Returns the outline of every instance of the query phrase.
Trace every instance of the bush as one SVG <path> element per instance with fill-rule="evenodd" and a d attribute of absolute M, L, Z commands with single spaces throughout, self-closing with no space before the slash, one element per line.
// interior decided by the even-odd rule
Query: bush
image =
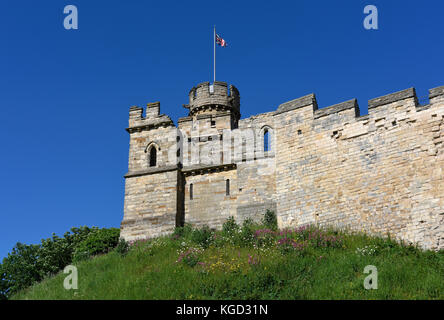
<path fill-rule="evenodd" d="M 112 249 L 116 247 L 119 241 L 120 230 L 116 228 L 105 229 L 100 229 L 90 233 L 86 239 L 79 243 L 74 252 L 73 257 L 73 261 L 78 262 L 86 259 L 92 256 L 109 252 Z"/>
<path fill-rule="evenodd" d="M 39 267 L 41 270 L 43 277 L 54 275 L 72 262 L 73 254 L 77 246 L 83 241 L 92 233 L 101 230 L 97 227 L 90 228 L 86 226 L 78 227 L 71 228 L 70 232 L 66 232 L 62 238 L 54 234 L 53 234 L 51 238 L 41 240 L 39 252 Z"/>
<path fill-rule="evenodd" d="M 29 286 L 38 281 L 42 280 L 43 276 L 39 261 L 39 245 L 28 245 L 20 243 L 17 243 L 7 257 L 3 259 L 3 262 L 1 266 L 1 278 L 0 295 L 6 298 L 10 295 Z"/>
<path fill-rule="evenodd" d="M 195 243 L 199 245 L 203 248 L 208 248 L 214 238 L 213 237 L 213 233 L 207 225 L 206 225 L 202 227 L 203 228 L 193 230 L 191 236 L 191 240 Z"/>
<path fill-rule="evenodd" d="M 247 218 L 243 221 L 242 226 L 244 228 L 252 228 L 254 225 L 255 224 L 252 218 Z"/>
<path fill-rule="evenodd" d="M 115 249 L 115 250 L 119 255 L 124 256 L 128 253 L 129 249 L 129 244 L 125 239 L 121 238 L 118 243 Z"/>
<path fill-rule="evenodd" d="M 269 247 L 273 245 L 276 241 L 275 236 L 276 238 L 276 232 L 268 228 L 264 229 L 258 229 L 254 234 L 254 238 L 258 247 Z"/>
<path fill-rule="evenodd" d="M 42 239 L 39 250 L 39 262 L 41 270 L 42 276 L 49 276 L 55 274 L 66 266 L 70 264 L 72 260 L 73 246 L 66 238 L 61 238 L 53 234 L 51 238 L 46 239 Z"/>
<path fill-rule="evenodd" d="M 230 235 L 237 231 L 239 228 L 239 227 L 235 220 L 233 216 L 230 216 L 227 220 L 223 225 L 222 230 L 225 235 Z"/>
<path fill-rule="evenodd" d="M 255 224 L 251 218 L 248 218 L 243 221 L 242 227 L 240 233 L 238 233 L 237 240 L 238 245 L 243 246 L 248 246 L 252 245 L 255 239 L 254 236 L 254 228 Z"/>
<path fill-rule="evenodd" d="M 178 239 L 183 237 L 187 237 L 192 234 L 193 230 L 192 224 L 186 223 L 185 224 L 183 227 L 176 227 L 172 235 L 173 240 L 174 239 Z"/>
<path fill-rule="evenodd" d="M 272 211 L 267 209 L 266 213 L 264 214 L 263 221 L 262 221 L 264 225 L 265 226 L 273 230 L 277 230 L 278 229 L 277 220 L 276 214 Z"/>
<path fill-rule="evenodd" d="M 9 299 L 8 298 L 8 293 L 9 289 L 8 285 L 6 281 L 3 277 L 4 277 L 4 274 L 1 269 L 2 267 L 0 263 L 0 301 Z"/>

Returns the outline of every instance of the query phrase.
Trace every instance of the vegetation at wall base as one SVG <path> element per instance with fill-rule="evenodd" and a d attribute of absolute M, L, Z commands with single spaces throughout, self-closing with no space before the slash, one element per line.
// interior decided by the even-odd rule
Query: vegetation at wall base
<path fill-rule="evenodd" d="M 227 220 L 220 232 L 207 227 L 195 228 L 189 225 L 176 229 L 172 235 L 130 243 L 120 242 L 114 250 L 74 263 L 78 268 L 78 290 L 67 290 L 62 286 L 66 275 L 62 273 L 48 277 L 37 283 L 12 295 L 11 299 L 236 299 L 244 300 L 289 299 L 444 299 L 444 252 L 423 251 L 416 247 L 399 243 L 390 238 L 372 237 L 365 234 L 308 226 L 282 230 L 273 230 L 265 217 L 260 225 L 248 219 L 240 226 L 232 219 Z M 364 289 L 364 280 L 368 275 L 363 270 L 369 264 L 378 268 L 378 289 Z M 272 213 L 267 213 L 269 222 L 273 220 Z"/>

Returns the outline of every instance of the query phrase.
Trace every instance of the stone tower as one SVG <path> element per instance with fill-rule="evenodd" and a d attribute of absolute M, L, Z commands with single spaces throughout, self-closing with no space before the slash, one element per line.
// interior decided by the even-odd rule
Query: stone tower
<path fill-rule="evenodd" d="M 217 128 L 219 123 L 225 123 L 219 127 L 221 127 L 233 129 L 237 127 L 238 122 L 240 118 L 240 98 L 238 90 L 231 84 L 228 91 L 227 83 L 216 81 L 211 86 L 209 82 L 204 82 L 191 89 L 189 93 L 189 104 L 183 106 L 189 110 L 189 117 L 196 119 L 205 119 L 212 118 L 216 123 Z"/>
<path fill-rule="evenodd" d="M 223 131 L 237 129 L 240 118 L 240 99 L 239 92 L 233 84 L 228 87 L 227 83 L 218 81 L 213 84 L 206 82 L 201 83 L 191 89 L 189 93 L 189 103 L 183 105 L 188 111 L 188 116 L 179 119 L 178 124 L 179 134 L 183 140 L 179 141 L 184 144 L 184 154 L 179 161 L 185 166 L 196 165 L 201 165 L 207 162 L 202 156 L 202 153 L 213 147 L 216 141 L 221 141 L 223 137 Z M 222 154 L 219 146 L 217 146 L 214 156 L 214 163 L 222 162 Z"/>

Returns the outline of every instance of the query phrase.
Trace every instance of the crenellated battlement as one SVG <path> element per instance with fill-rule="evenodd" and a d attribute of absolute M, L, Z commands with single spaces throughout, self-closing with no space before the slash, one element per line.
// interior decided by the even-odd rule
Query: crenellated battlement
<path fill-rule="evenodd" d="M 355 117 L 359 117 L 360 116 L 360 112 L 359 107 L 357 101 L 357 99 L 354 99 L 334 105 L 325 108 L 319 109 L 314 110 L 314 119 L 317 119 L 334 114 L 340 113 L 344 111 L 349 111 L 347 110 L 353 109 Z"/>
<path fill-rule="evenodd" d="M 330 106 L 319 109 L 315 94 L 314 93 L 281 104 L 275 112 L 275 116 L 298 109 L 305 110 L 300 112 L 306 112 L 305 107 L 309 107 L 312 111 L 312 116 L 313 120 L 321 119 L 327 117 L 332 117 L 337 118 L 341 115 L 347 114 L 343 121 L 363 120 L 363 116 L 360 114 L 360 110 L 357 99 L 353 99 Z M 372 99 L 368 101 L 368 118 L 377 117 L 381 117 L 386 113 L 389 118 L 391 112 L 412 112 L 424 109 L 419 103 L 415 88 L 410 88 L 396 92 Z M 440 86 L 429 90 L 429 105 L 427 106 L 440 102 L 444 102 L 444 86 Z"/>
<path fill-rule="evenodd" d="M 315 95 L 314 93 L 307 95 L 284 103 L 280 105 L 275 113 L 276 115 L 279 114 L 311 105 L 315 111 L 318 107 Z"/>
<path fill-rule="evenodd" d="M 368 106 L 369 114 L 371 113 L 372 109 L 379 107 L 408 99 L 413 99 L 414 104 L 416 105 L 418 100 L 416 95 L 416 91 L 415 88 L 409 88 L 404 90 L 376 98 L 372 99 L 368 101 Z"/>
<path fill-rule="evenodd" d="M 160 102 L 154 102 L 152 103 L 148 103 L 145 112 L 145 116 L 143 116 L 144 111 L 144 107 L 135 106 L 131 106 L 129 112 L 129 126 L 126 130 L 131 133 L 132 132 L 144 130 L 154 128 L 161 126 L 174 126 L 174 124 L 170 117 L 166 115 L 160 114 Z"/>
<path fill-rule="evenodd" d="M 429 99 L 431 104 L 434 103 L 440 102 L 444 100 L 444 86 L 440 86 L 429 90 Z"/>

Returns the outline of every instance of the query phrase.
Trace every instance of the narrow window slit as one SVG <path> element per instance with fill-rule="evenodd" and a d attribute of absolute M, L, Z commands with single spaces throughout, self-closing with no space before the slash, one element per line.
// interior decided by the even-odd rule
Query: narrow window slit
<path fill-rule="evenodd" d="M 190 184 L 189 191 L 190 196 L 190 200 L 193 200 L 193 184 Z"/>
<path fill-rule="evenodd" d="M 157 164 L 157 150 L 153 145 L 150 150 L 149 157 L 149 163 L 150 167 L 155 167 Z"/>

